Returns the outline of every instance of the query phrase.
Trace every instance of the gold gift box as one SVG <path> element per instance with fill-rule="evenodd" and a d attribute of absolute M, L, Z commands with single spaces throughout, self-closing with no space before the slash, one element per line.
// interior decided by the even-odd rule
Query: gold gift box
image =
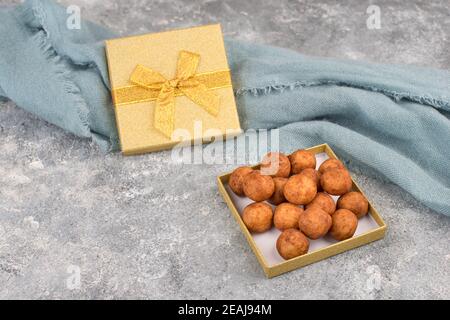
<path fill-rule="evenodd" d="M 106 41 L 106 49 L 113 102 L 115 106 L 116 120 L 123 154 L 130 155 L 172 148 L 181 142 L 187 143 L 208 142 L 219 136 L 229 138 L 238 135 L 241 131 L 220 24 L 197 27 L 110 40 Z M 171 115 L 167 105 L 172 97 L 167 97 L 167 89 L 172 90 L 174 107 Z M 181 128 L 185 134 L 170 137 L 170 133 Z M 192 91 L 193 82 L 197 87 L 198 91 Z M 217 103 L 216 107 L 210 109 L 210 104 Z M 163 131 L 157 127 L 160 126 L 168 132 Z M 189 79 L 185 73 L 190 73 Z M 171 120 L 169 126 L 167 120 Z"/>
<path fill-rule="evenodd" d="M 310 249 L 307 254 L 288 260 L 282 259 L 278 254 L 276 248 L 276 239 L 280 232 L 274 228 L 271 230 L 261 234 L 253 234 L 249 232 L 242 219 L 240 213 L 246 204 L 241 204 L 243 198 L 234 194 L 227 185 L 232 172 L 219 176 L 217 179 L 219 190 L 245 236 L 252 250 L 256 256 L 267 277 L 270 278 L 319 261 L 338 254 L 383 238 L 385 234 L 387 226 L 373 205 L 369 202 L 369 212 L 367 216 L 359 220 L 359 224 L 354 236 L 346 240 L 338 242 L 331 239 L 310 240 Z M 324 157 L 337 159 L 337 157 L 331 148 L 327 144 L 323 144 L 307 149 L 317 155 L 322 154 Z M 352 178 L 353 185 L 352 190 L 364 193 Z M 314 243 L 320 243 L 317 241 L 323 241 L 314 248 Z M 259 165 L 252 167 L 258 169 Z M 248 204 L 252 202 L 249 198 L 248 200 Z M 363 221 L 364 226 L 360 229 Z"/>

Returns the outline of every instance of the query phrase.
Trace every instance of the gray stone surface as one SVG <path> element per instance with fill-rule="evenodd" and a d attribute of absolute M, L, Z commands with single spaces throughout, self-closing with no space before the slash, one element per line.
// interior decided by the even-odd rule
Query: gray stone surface
<path fill-rule="evenodd" d="M 267 281 L 216 187 L 215 176 L 233 167 L 222 165 L 184 165 L 172 163 L 169 151 L 124 158 L 119 154 L 104 155 L 92 143 L 78 139 L 24 112 L 11 103 L 0 103 L 0 298 L 75 298 L 85 299 L 100 298 L 288 298 L 300 299 L 345 298 L 355 299 L 364 298 L 450 298 L 450 219 L 430 211 L 397 187 L 359 174 L 354 176 L 388 223 L 389 229 L 385 239 Z M 65 4 L 80 4 L 84 16 L 97 21 L 123 34 L 154 31 L 221 21 L 226 36 L 289 47 L 308 54 L 385 62 L 397 62 L 444 68 L 450 68 L 450 7 L 447 1 L 345 1 L 252 1 L 229 0 L 225 1 L 65 0 Z M 373 3 L 381 7 L 381 30 L 366 29 L 366 8 Z M 74 280 L 80 270 L 80 287 Z M 0 0 L 1 5 L 19 1 Z M 380 283 L 370 290 L 378 276 Z"/>

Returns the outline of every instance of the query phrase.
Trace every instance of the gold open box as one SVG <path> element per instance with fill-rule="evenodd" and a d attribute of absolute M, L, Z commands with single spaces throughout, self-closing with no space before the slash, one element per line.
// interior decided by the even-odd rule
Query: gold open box
<path fill-rule="evenodd" d="M 307 254 L 288 260 L 284 260 L 276 254 L 275 242 L 279 232 L 273 228 L 269 236 L 273 242 L 273 248 L 263 247 L 267 240 L 263 241 L 260 235 L 251 234 L 245 225 L 240 215 L 243 205 L 238 203 L 241 201 L 228 187 L 228 183 L 231 172 L 218 177 L 217 179 L 219 190 L 225 200 L 233 215 L 239 224 L 242 231 L 246 237 L 249 244 L 262 267 L 267 277 L 270 278 L 316 262 L 329 257 L 383 238 L 385 234 L 387 226 L 377 211 L 369 201 L 369 214 L 364 218 L 364 226 L 360 230 L 361 221 L 357 230 L 352 238 L 339 242 L 331 240 L 324 240 L 314 248 L 314 246 L 310 246 L 310 250 Z M 323 144 L 310 148 L 306 149 L 323 158 L 338 158 L 332 150 L 327 144 Z M 353 184 L 352 190 L 364 193 L 352 178 Z M 257 169 L 259 165 L 252 167 Z M 311 240 L 312 243 L 319 240 Z M 246 199 L 250 202 L 252 200 Z"/>

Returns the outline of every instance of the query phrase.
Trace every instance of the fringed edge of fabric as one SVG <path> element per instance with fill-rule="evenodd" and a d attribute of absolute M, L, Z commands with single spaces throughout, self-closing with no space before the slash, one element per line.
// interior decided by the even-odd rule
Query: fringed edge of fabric
<path fill-rule="evenodd" d="M 4 102 L 8 101 L 8 99 L 4 93 L 4 92 L 0 86 L 0 102 Z"/>
<path fill-rule="evenodd" d="M 102 150 L 109 152 L 114 151 L 114 146 L 118 143 L 111 137 L 106 137 L 95 132 L 91 129 L 90 120 L 90 111 L 87 103 L 82 96 L 81 90 L 75 82 L 71 78 L 71 73 L 65 65 L 67 62 L 64 57 L 60 56 L 53 46 L 50 37 L 49 29 L 46 24 L 46 14 L 39 1 L 28 1 L 20 7 L 20 14 L 29 25 L 36 28 L 36 32 L 33 36 L 33 39 L 41 50 L 43 55 L 56 68 L 55 77 L 60 80 L 64 87 L 66 95 L 71 96 L 76 106 L 77 113 L 84 130 L 83 134 L 86 138 L 90 138 L 98 144 Z"/>
<path fill-rule="evenodd" d="M 383 94 L 397 102 L 401 100 L 405 100 L 431 106 L 443 110 L 450 111 L 450 97 L 442 96 L 437 98 L 427 95 L 418 96 L 407 92 L 398 92 L 379 88 L 372 86 L 366 86 L 358 84 L 340 82 L 336 81 L 325 80 L 323 81 L 312 81 L 306 82 L 302 81 L 298 81 L 288 84 L 273 84 L 262 87 L 255 87 L 253 88 L 245 87 L 235 90 L 236 96 L 242 96 L 247 94 L 257 96 L 282 93 L 288 90 L 294 90 L 308 87 L 321 86 L 339 86 L 366 90 Z"/>

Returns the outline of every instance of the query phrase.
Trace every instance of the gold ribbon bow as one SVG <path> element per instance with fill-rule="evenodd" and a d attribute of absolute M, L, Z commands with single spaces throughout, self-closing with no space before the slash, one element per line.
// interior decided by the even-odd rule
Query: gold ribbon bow
<path fill-rule="evenodd" d="M 216 89 L 231 86 L 231 79 L 229 70 L 195 74 L 200 60 L 200 55 L 186 51 L 180 51 L 178 59 L 177 68 L 175 78 L 169 80 L 156 71 L 138 64 L 130 77 L 130 82 L 135 85 L 120 88 L 113 90 L 114 98 L 116 105 L 122 105 L 147 101 L 156 100 L 156 105 L 154 115 L 154 127 L 166 136 L 170 138 L 174 129 L 175 107 L 175 97 L 184 95 L 211 114 L 217 116 L 219 112 L 220 98 L 210 89 Z"/>

